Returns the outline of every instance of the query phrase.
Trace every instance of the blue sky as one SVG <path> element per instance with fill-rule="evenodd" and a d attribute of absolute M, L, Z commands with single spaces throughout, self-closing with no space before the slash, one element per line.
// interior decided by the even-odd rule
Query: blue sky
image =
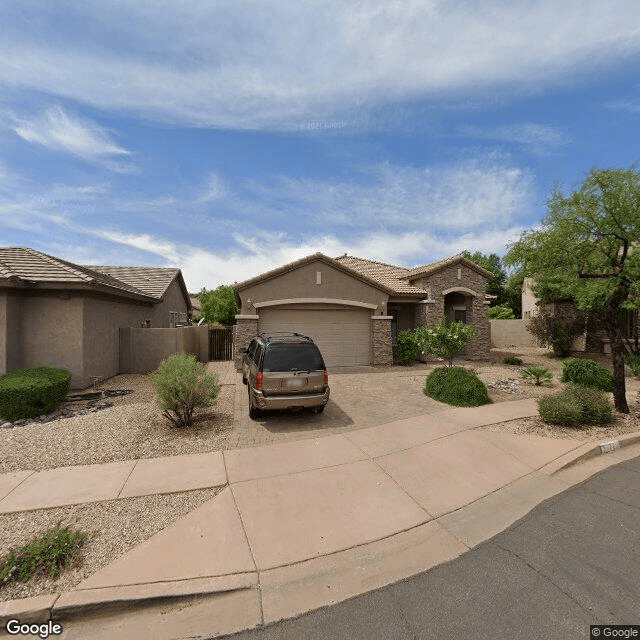
<path fill-rule="evenodd" d="M 506 245 L 545 217 L 545 199 L 556 181 L 568 189 L 580 182 L 591 167 L 626 167 L 640 158 L 640 4 L 635 0 L 526 0 L 379 0 L 277 2 L 238 0 L 43 1 L 2 0 L 0 18 L 0 246 L 27 246 L 82 264 L 180 266 L 191 292 L 242 280 L 319 250 L 334 257 L 343 253 L 412 267 L 468 250 L 504 254 Z"/>

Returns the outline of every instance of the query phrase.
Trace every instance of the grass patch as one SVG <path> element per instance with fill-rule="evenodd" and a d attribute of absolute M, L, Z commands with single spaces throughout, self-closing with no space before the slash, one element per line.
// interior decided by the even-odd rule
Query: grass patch
<path fill-rule="evenodd" d="M 461 367 L 439 367 L 430 373 L 426 380 L 424 392 L 429 397 L 453 406 L 466 407 L 473 407 L 491 403 L 486 386 L 475 374 Z"/>
<path fill-rule="evenodd" d="M 77 554 L 86 537 L 85 533 L 78 531 L 73 531 L 58 526 L 49 530 L 39 537 L 32 540 L 22 547 L 16 547 L 10 550 L 4 557 L 0 558 L 0 586 L 11 581 L 26 582 L 33 577 L 39 575 L 47 575 L 51 578 L 57 578 L 62 570 L 68 567 Z"/>

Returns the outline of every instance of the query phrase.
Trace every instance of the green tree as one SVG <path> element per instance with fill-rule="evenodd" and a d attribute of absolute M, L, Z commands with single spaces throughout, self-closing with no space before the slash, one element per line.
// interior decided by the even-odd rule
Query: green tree
<path fill-rule="evenodd" d="M 516 319 L 513 310 L 507 305 L 496 305 L 487 309 L 486 314 L 487 319 Z"/>
<path fill-rule="evenodd" d="M 487 282 L 485 293 L 498 296 L 497 304 L 502 304 L 504 295 L 505 286 L 507 279 L 507 275 L 502 265 L 502 259 L 497 254 L 493 253 L 487 255 L 479 251 L 472 253 L 465 250 L 460 255 L 489 271 L 493 274 L 492 278 Z"/>
<path fill-rule="evenodd" d="M 202 305 L 201 316 L 209 322 L 222 324 L 228 326 L 234 323 L 235 317 L 240 311 L 236 301 L 236 296 L 233 287 L 226 285 L 222 285 L 214 290 L 206 291 L 204 288 L 197 296 Z"/>
<path fill-rule="evenodd" d="M 543 290 L 546 297 L 568 297 L 574 299 L 579 310 L 596 313 L 610 341 L 614 376 L 614 401 L 617 412 L 628 413 L 629 409 L 626 399 L 624 371 L 625 344 L 618 318 L 621 309 L 637 309 L 640 301 L 640 251 L 634 250 L 640 238 L 640 173 L 633 164 L 629 169 L 592 169 L 580 186 L 568 195 L 563 194 L 558 186 L 554 188 L 547 203 L 548 214 L 542 222 L 540 228 L 524 232 L 518 241 L 511 244 L 505 260 L 508 265 L 521 265 L 524 275 L 534 277 L 538 285 L 537 293 Z"/>

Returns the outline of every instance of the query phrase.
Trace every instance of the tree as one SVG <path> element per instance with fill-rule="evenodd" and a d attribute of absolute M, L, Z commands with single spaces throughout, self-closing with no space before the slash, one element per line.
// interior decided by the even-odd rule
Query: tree
<path fill-rule="evenodd" d="M 535 293 L 543 292 L 546 298 L 568 297 L 574 300 L 579 310 L 596 313 L 610 341 L 614 378 L 614 402 L 616 410 L 623 413 L 629 412 L 625 391 L 624 364 L 625 347 L 618 314 L 625 309 L 637 309 L 640 304 L 640 253 L 636 246 L 640 237 L 640 173 L 633 164 L 629 169 L 592 169 L 580 186 L 566 197 L 558 186 L 554 188 L 547 203 L 548 213 L 540 228 L 524 232 L 518 241 L 510 245 L 506 258 L 506 264 L 522 266 L 523 273 L 534 278 L 538 284 Z"/>
<path fill-rule="evenodd" d="M 240 311 L 236 301 L 236 296 L 233 287 L 222 285 L 214 290 L 208 291 L 204 289 L 197 296 L 202 305 L 201 316 L 209 322 L 222 324 L 228 326 L 234 323 L 235 317 Z"/>
<path fill-rule="evenodd" d="M 489 319 L 516 319 L 513 310 L 509 306 L 505 304 L 506 305 L 498 305 L 490 307 L 486 310 L 486 317 Z"/>
<path fill-rule="evenodd" d="M 457 322 L 449 323 L 443 318 L 437 324 L 421 326 L 415 330 L 417 346 L 419 350 L 426 354 L 447 359 L 449 368 L 453 366 L 453 357 L 459 354 L 464 350 L 466 343 L 476 335 L 476 331 L 473 326 L 462 322 Z"/>

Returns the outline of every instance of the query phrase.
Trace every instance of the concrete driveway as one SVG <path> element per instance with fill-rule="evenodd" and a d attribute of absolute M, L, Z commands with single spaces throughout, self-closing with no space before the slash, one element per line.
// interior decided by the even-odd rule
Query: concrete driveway
<path fill-rule="evenodd" d="M 427 365 L 415 365 L 411 367 L 364 367 L 335 368 L 329 370 L 330 400 L 322 415 L 292 410 L 265 413 L 255 421 L 248 417 L 248 394 L 246 386 L 242 384 L 241 375 L 237 373 L 236 396 L 236 423 L 228 447 L 232 448 L 261 445 L 291 440 L 324 436 L 392 422 L 399 419 L 440 412 L 452 408 L 429 398 L 422 392 L 428 370 Z"/>

